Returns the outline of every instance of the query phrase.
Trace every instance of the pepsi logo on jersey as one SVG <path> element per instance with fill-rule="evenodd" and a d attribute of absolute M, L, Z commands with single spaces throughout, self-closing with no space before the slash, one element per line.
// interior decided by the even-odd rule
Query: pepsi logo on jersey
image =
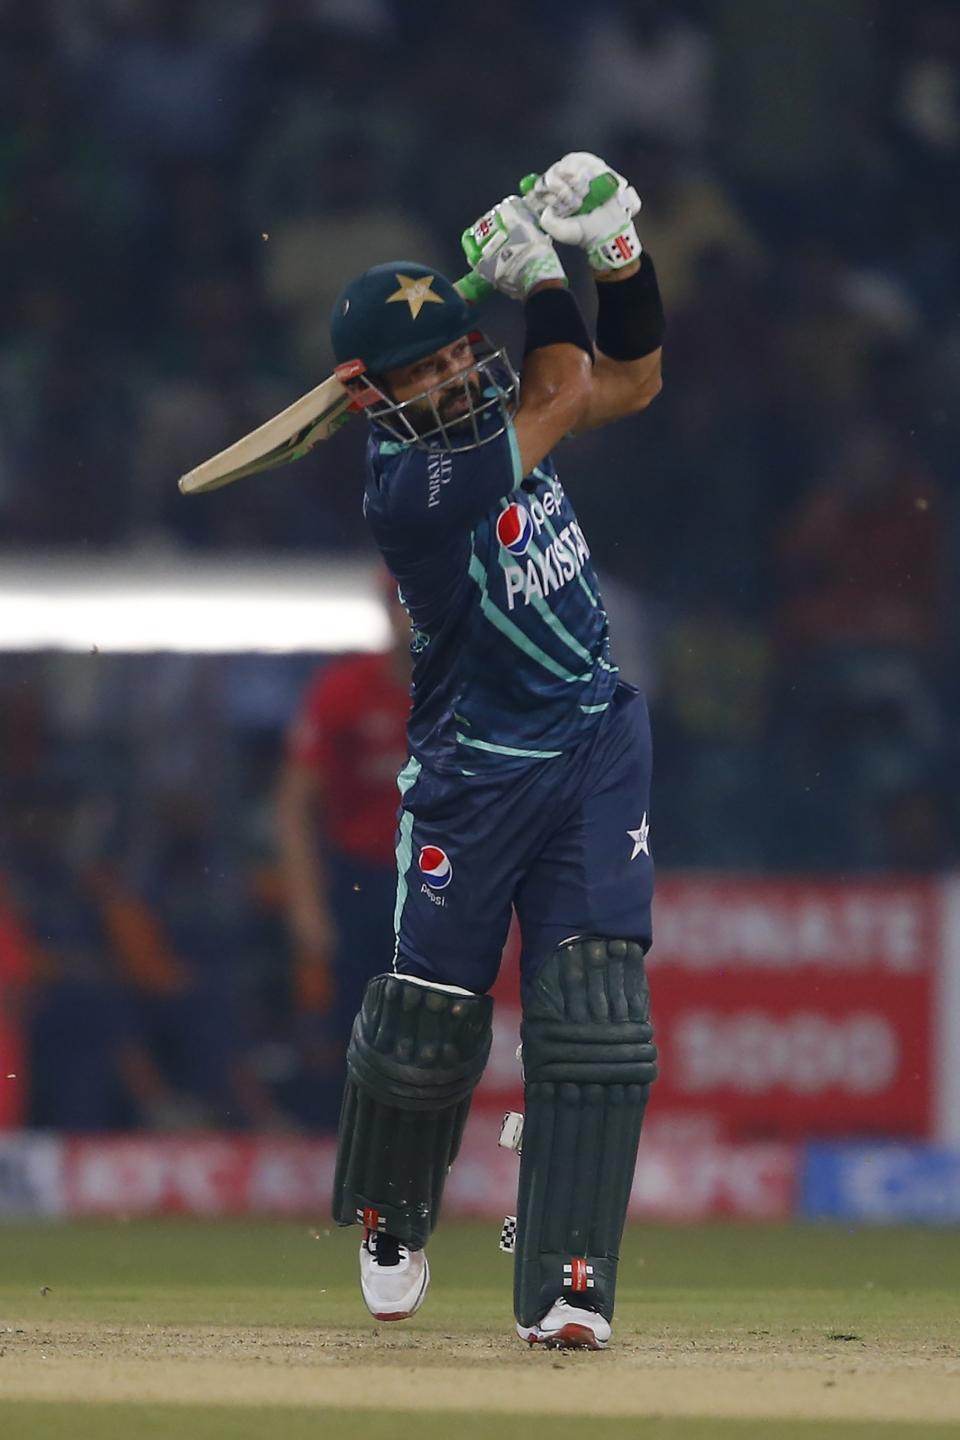
<path fill-rule="evenodd" d="M 496 524 L 496 532 L 499 543 L 513 555 L 523 555 L 527 550 L 533 535 L 533 523 L 527 508 L 513 501 L 499 515 Z"/>
<path fill-rule="evenodd" d="M 525 504 L 512 501 L 503 508 L 496 521 L 495 530 L 498 543 L 508 554 L 521 560 L 521 564 L 509 564 L 500 556 L 508 612 L 513 611 L 518 602 L 528 606 L 533 601 L 541 601 L 579 575 L 590 554 L 584 535 L 565 502 L 565 494 L 558 479 L 535 472 L 541 482 Z M 556 517 L 556 528 L 551 518 Z"/>

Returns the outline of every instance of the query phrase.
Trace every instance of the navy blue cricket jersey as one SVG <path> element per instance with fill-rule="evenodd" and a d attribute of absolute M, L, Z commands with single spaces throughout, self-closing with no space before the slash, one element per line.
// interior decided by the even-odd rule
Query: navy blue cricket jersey
<path fill-rule="evenodd" d="M 509 421 L 505 433 L 478 448 L 458 453 L 400 444 L 375 427 L 370 436 L 364 512 L 413 622 L 414 677 L 409 736 L 412 756 L 435 770 L 473 774 L 523 765 L 564 754 L 592 731 L 612 701 L 619 675 L 610 657 L 607 620 L 585 538 L 549 457 L 524 479 L 514 430 Z"/>

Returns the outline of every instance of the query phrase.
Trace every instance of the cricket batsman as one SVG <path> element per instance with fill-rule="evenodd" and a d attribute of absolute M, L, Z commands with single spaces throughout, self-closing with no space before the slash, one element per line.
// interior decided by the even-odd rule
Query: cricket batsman
<path fill-rule="evenodd" d="M 509 195 L 465 232 L 463 244 L 473 275 L 524 306 L 526 340 L 519 382 L 505 353 L 485 340 L 457 289 L 436 270 L 405 261 L 378 265 L 347 284 L 335 303 L 331 334 L 339 371 L 371 421 L 364 512 L 412 622 L 414 666 L 408 761 L 400 775 L 395 944 L 391 971 L 370 980 L 351 1037 L 334 1188 L 334 1219 L 364 1227 L 360 1261 L 362 1298 L 378 1320 L 404 1320 L 422 1305 L 430 1278 L 425 1250 L 491 1043 L 492 987 L 514 908 L 520 922 L 525 1129 L 520 1164 L 514 1295 L 518 1336 L 532 1344 L 599 1349 L 610 1339 L 619 1249 L 648 1091 L 657 1071 L 643 958 L 650 944 L 653 873 L 649 839 L 650 733 L 645 701 L 618 673 L 590 549 L 551 456 L 564 439 L 643 411 L 659 393 L 663 313 L 653 264 L 641 248 L 633 218 L 641 205 L 635 190 L 595 155 L 574 152 L 548 168 L 525 199 Z M 554 240 L 585 249 L 598 291 L 595 343 L 569 288 Z"/>

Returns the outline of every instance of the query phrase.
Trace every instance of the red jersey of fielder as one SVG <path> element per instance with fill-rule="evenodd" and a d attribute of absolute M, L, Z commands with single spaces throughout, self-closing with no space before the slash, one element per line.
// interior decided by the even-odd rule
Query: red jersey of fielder
<path fill-rule="evenodd" d="M 317 770 L 322 786 L 322 814 L 324 834 L 330 846 L 338 852 L 369 865 L 391 868 L 395 865 L 395 832 L 399 798 L 396 779 L 408 756 L 406 728 L 410 707 L 409 687 L 396 679 L 390 654 L 357 655 L 330 663 L 310 686 L 288 735 L 287 752 L 290 761 Z"/>
<path fill-rule="evenodd" d="M 11 907 L 6 903 L 2 880 L 0 876 L 0 1132 L 26 1122 L 27 1077 L 26 1073 L 27 1049 L 23 1019 L 23 998 L 32 977 L 28 943 Z"/>

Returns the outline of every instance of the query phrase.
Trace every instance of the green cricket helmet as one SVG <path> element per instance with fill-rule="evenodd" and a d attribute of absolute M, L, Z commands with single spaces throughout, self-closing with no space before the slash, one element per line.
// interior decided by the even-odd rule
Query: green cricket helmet
<path fill-rule="evenodd" d="M 331 319 L 331 338 L 338 377 L 355 391 L 354 405 L 404 443 L 456 451 L 476 448 L 503 433 L 517 405 L 518 381 L 504 349 L 495 350 L 477 328 L 470 307 L 454 285 L 437 270 L 412 261 L 396 261 L 374 266 L 347 284 L 336 299 Z M 468 367 L 398 404 L 389 393 L 384 373 L 417 362 L 467 336 L 474 354 Z M 466 407 L 452 419 L 440 413 L 450 402 L 450 392 L 466 396 Z"/>
<path fill-rule="evenodd" d="M 447 346 L 476 328 L 467 304 L 451 282 L 438 271 L 415 262 L 399 261 L 374 266 L 347 284 L 336 299 L 331 320 L 331 339 L 337 363 L 361 359 L 369 372 L 380 373 L 409 364 Z"/>

